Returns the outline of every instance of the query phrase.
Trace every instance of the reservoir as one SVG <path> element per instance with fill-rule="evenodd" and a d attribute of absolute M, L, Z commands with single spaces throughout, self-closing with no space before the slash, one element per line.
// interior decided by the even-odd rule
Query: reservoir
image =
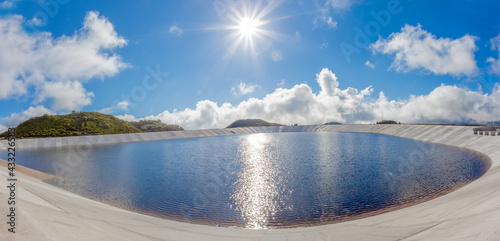
<path fill-rule="evenodd" d="M 386 135 L 366 133 L 318 132 L 301 132 L 297 133 L 270 133 L 224 136 L 122 144 L 34 150 L 17 150 L 17 164 L 57 176 L 46 182 L 89 198 L 127 209 L 178 221 L 217 226 L 255 229 L 286 228 L 317 225 L 344 221 L 418 203 L 451 192 L 482 176 L 490 166 L 489 160 L 480 154 L 462 149 Z M 0 158 L 6 159 L 6 152 L 0 152 Z"/>

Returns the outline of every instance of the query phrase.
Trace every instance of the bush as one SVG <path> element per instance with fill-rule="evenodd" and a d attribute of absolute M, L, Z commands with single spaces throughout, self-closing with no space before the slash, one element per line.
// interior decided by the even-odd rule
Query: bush
<path fill-rule="evenodd" d="M 383 120 L 379 122 L 376 123 L 379 124 L 401 124 L 399 121 L 399 123 L 393 120 Z"/>

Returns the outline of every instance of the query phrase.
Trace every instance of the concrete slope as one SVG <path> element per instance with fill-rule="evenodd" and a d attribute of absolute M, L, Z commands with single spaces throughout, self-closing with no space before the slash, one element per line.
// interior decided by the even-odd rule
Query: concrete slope
<path fill-rule="evenodd" d="M 304 228 L 265 230 L 252 230 L 223 228 L 177 222 L 153 217 L 124 210 L 81 197 L 45 183 L 30 175 L 30 171 L 18 172 L 18 198 L 16 234 L 8 234 L 5 222 L 0 222 L 0 240 L 270 240 L 274 241 L 287 240 L 311 240 L 315 241 L 328 240 L 500 240 L 500 149 L 500 137 L 473 135 L 472 127 L 427 125 L 341 125 L 337 126 L 313 126 L 224 129 L 106 136 L 19 140 L 18 145 L 23 148 L 37 148 L 60 147 L 70 145 L 81 145 L 86 146 L 138 141 L 144 141 L 224 135 L 269 132 L 308 131 L 331 131 L 379 133 L 465 148 L 480 152 L 490 157 L 493 165 L 484 176 L 464 187 L 451 193 L 423 203 L 394 211 L 362 219 L 336 224 Z M 8 214 L 6 202 L 8 195 L 6 188 L 0 188 L 1 213 Z M 2 167 L 0 174 L 3 183 L 7 183 L 7 169 Z M 416 155 L 426 155 L 427 149 L 416 150 Z"/>

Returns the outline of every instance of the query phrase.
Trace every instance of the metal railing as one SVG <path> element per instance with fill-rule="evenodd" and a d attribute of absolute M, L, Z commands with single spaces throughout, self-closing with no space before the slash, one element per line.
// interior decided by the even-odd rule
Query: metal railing
<path fill-rule="evenodd" d="M 500 127 L 494 126 L 485 126 L 483 127 L 473 128 L 473 131 L 475 135 L 482 135 L 499 136 L 500 134 Z"/>

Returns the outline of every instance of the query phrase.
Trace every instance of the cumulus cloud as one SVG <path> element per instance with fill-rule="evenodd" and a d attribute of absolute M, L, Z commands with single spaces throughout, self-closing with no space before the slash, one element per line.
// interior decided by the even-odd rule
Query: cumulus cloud
<path fill-rule="evenodd" d="M 371 86 L 361 90 L 349 87 L 341 90 L 339 80 L 333 72 L 325 68 L 315 76 L 320 89 L 319 93 L 313 93 L 311 87 L 305 84 L 297 85 L 289 89 L 280 88 L 260 99 L 256 98 L 251 98 L 236 105 L 225 103 L 219 105 L 215 102 L 208 100 L 199 101 L 194 109 L 187 108 L 183 110 L 166 111 L 155 116 L 148 116 L 141 119 L 159 119 L 166 123 L 176 123 L 187 129 L 214 128 L 223 128 L 235 120 L 245 118 L 258 118 L 274 122 L 286 124 L 320 124 L 333 121 L 344 123 L 372 123 L 385 119 L 391 119 L 407 123 L 452 123 L 475 122 L 480 123 L 495 120 L 500 120 L 500 87 L 496 85 L 491 95 L 481 93 L 453 86 L 441 85 L 427 95 L 411 96 L 406 100 L 392 101 L 381 91 L 376 98 L 370 97 L 374 90 Z M 138 120 L 131 115 L 117 116 L 126 120 Z"/>
<path fill-rule="evenodd" d="M 324 68 L 320 73 L 316 75 L 316 79 L 318 83 L 321 88 L 320 94 L 326 95 L 329 96 L 333 96 L 338 89 L 339 83 L 335 74 L 331 71 L 326 68 Z"/>
<path fill-rule="evenodd" d="M 441 85 L 432 91 L 430 94 L 421 96 L 413 96 L 407 101 L 402 102 L 388 101 L 385 96 L 381 96 L 377 102 L 369 105 L 374 108 L 374 112 L 406 122 L 427 123 L 457 123 L 468 122 L 483 123 L 489 121 L 495 121 L 500 119 L 500 88 L 496 85 L 491 95 L 464 89 L 454 86 Z"/>
<path fill-rule="evenodd" d="M 22 122 L 23 122 L 33 117 L 41 116 L 45 114 L 49 114 L 49 115 L 53 114 L 53 112 L 42 105 L 41 106 L 31 107 L 30 106 L 27 110 L 20 113 L 15 113 L 11 114 L 11 116 L 3 118 L 0 118 L 1 121 L 2 119 L 2 125 L 7 128 L 15 127 Z M 2 128 L 0 125 L 0 129 Z"/>
<path fill-rule="evenodd" d="M 50 98 L 54 100 L 53 103 L 52 108 L 54 111 L 65 110 L 78 110 L 87 105 L 91 105 L 91 98 L 95 95 L 91 92 L 89 92 L 84 89 L 81 83 L 77 81 L 69 81 L 65 82 L 47 82 L 41 87 L 41 91 L 39 92 L 37 101 L 34 103 L 40 103 Z"/>
<path fill-rule="evenodd" d="M 48 32 L 29 34 L 22 30 L 25 21 L 22 16 L 16 15 L 0 19 L 0 79 L 0 99 L 6 99 L 15 96 L 27 94 L 30 86 L 37 90 L 42 96 L 37 97 L 37 102 L 49 98 L 53 98 L 55 103 L 54 110 L 81 107 L 90 103 L 91 93 L 85 91 L 81 83 L 93 78 L 103 78 L 113 76 L 129 65 L 123 63 L 120 56 L 112 53 L 116 49 L 126 45 L 127 41 L 116 33 L 112 24 L 97 12 L 88 12 L 83 23 L 83 27 L 71 36 L 63 36 L 55 38 Z M 51 90 L 57 91 L 63 89 L 68 89 L 78 92 L 73 101 L 69 95 L 58 93 L 50 93 Z M 61 103 L 69 100 L 69 104 Z"/>
<path fill-rule="evenodd" d="M 370 67 L 368 68 L 374 69 L 375 68 L 374 64 L 373 64 L 369 61 L 368 60 L 365 64 L 365 66 Z"/>
<path fill-rule="evenodd" d="M 181 36 L 183 34 L 183 30 L 181 29 L 176 25 L 172 25 L 169 30 L 170 34 L 174 36 Z"/>
<path fill-rule="evenodd" d="M 232 87 L 231 89 L 231 93 L 236 96 L 245 95 L 252 93 L 259 87 L 259 85 L 253 84 L 245 84 L 244 82 L 240 82 L 240 84 L 236 87 Z"/>
<path fill-rule="evenodd" d="M 488 58 L 487 60 L 490 64 L 489 68 L 489 72 L 498 75 L 500 75 L 500 35 L 499 35 L 496 37 L 491 39 L 490 41 L 492 50 L 497 50 L 499 51 L 498 58 L 496 59 L 492 57 Z"/>
<path fill-rule="evenodd" d="M 389 55 L 394 55 L 394 59 L 391 67 L 397 71 L 405 72 L 418 69 L 427 70 L 437 75 L 470 76 L 477 74 L 478 70 L 474 53 L 477 49 L 475 42 L 477 38 L 468 34 L 458 39 L 443 38 L 439 38 L 423 29 L 421 25 L 413 26 L 409 25 L 405 25 L 399 33 L 393 33 L 386 39 L 381 38 L 370 46 L 373 51 Z"/>

